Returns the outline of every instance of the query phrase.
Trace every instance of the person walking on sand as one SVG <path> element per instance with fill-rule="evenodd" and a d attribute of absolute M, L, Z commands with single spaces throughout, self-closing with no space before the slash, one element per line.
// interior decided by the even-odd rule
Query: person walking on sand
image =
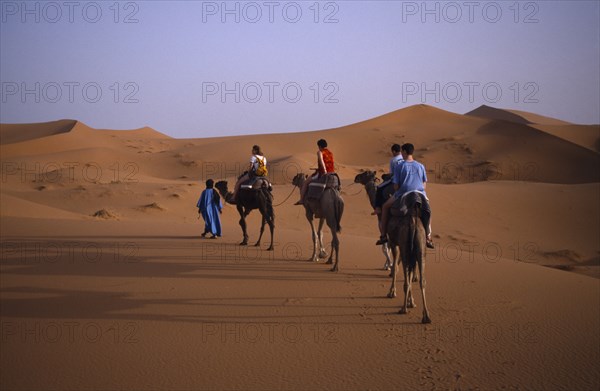
<path fill-rule="evenodd" d="M 212 234 L 211 239 L 215 239 L 221 236 L 221 224 L 219 215 L 222 211 L 223 206 L 218 192 L 214 190 L 214 182 L 211 178 L 206 181 L 206 188 L 202 193 L 197 203 L 198 213 L 203 217 L 205 224 L 205 228 L 201 238 L 205 238 L 208 233 Z"/>
<path fill-rule="evenodd" d="M 334 160 L 332 152 L 327 148 L 328 146 L 326 139 L 320 139 L 317 143 L 318 148 L 317 157 L 317 169 L 313 175 L 309 177 L 304 183 L 300 192 L 301 198 L 293 205 L 303 205 L 306 192 L 311 181 L 315 180 L 327 174 L 333 173 L 335 172 L 334 165 Z"/>

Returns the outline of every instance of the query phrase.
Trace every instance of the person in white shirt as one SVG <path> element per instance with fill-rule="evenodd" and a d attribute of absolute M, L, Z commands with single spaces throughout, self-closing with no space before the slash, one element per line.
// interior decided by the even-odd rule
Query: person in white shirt
<path fill-rule="evenodd" d="M 252 146 L 252 154 L 249 165 L 245 174 L 240 177 L 237 181 L 235 185 L 231 200 L 231 202 L 235 202 L 237 193 L 242 183 L 247 180 L 254 176 L 263 176 L 261 175 L 257 175 L 257 171 L 260 166 L 266 167 L 267 163 L 267 159 L 263 154 L 260 147 L 257 145 Z"/>

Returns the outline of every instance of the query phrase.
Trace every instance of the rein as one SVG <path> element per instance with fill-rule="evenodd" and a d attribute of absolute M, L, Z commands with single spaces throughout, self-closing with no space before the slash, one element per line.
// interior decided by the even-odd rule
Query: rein
<path fill-rule="evenodd" d="M 277 207 L 282 205 L 283 204 L 290 198 L 294 191 L 297 186 L 295 184 L 291 191 L 289 195 L 280 203 L 276 205 L 273 205 L 273 207 Z"/>

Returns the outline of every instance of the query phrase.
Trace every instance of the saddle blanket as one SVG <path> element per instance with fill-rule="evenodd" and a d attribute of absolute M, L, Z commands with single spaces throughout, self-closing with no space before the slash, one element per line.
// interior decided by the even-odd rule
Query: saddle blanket
<path fill-rule="evenodd" d="M 263 188 L 267 188 L 271 189 L 271 185 L 267 178 L 265 177 L 253 177 L 248 180 L 243 182 L 240 186 L 240 189 L 251 190 L 257 190 Z"/>
<path fill-rule="evenodd" d="M 337 174 L 334 173 L 330 174 L 326 174 L 319 178 L 314 180 L 309 183 L 307 195 L 308 199 L 315 200 L 319 200 L 323 194 L 326 188 L 333 188 L 338 191 L 340 190 L 340 180 Z"/>

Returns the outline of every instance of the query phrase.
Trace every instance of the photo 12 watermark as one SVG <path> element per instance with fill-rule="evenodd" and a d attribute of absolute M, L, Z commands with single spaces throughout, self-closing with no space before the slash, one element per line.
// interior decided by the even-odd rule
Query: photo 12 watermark
<path fill-rule="evenodd" d="M 495 24 L 504 21 L 509 21 L 515 24 L 532 24 L 540 22 L 540 3 L 531 1 L 487 1 L 483 2 L 477 1 L 402 1 L 401 6 L 401 19 L 402 23 L 469 23 L 482 23 Z"/>
<path fill-rule="evenodd" d="M 540 177 L 541 169 L 540 165 L 536 161 L 522 162 L 515 161 L 503 162 L 496 162 L 488 161 L 471 164 L 467 164 L 454 161 L 438 161 L 427 164 L 428 172 L 428 182 L 445 184 L 454 183 L 471 183 L 485 181 L 498 181 L 502 180 L 511 181 L 538 181 Z"/>
<path fill-rule="evenodd" d="M 202 23 L 234 23 L 238 24 L 245 23 L 251 24 L 262 23 L 283 23 L 294 24 L 304 22 L 309 22 L 323 24 L 334 24 L 340 22 L 340 3 L 331 1 L 324 2 L 318 1 L 301 1 L 297 2 L 291 1 L 282 2 L 278 1 L 205 1 L 201 3 L 202 11 Z"/>
<path fill-rule="evenodd" d="M 235 244 L 205 242 L 201 245 L 197 259 L 203 263 L 212 263 L 232 265 L 261 265 L 289 261 L 299 261 L 304 260 L 302 246 L 296 242 L 287 242 L 285 243 L 273 242 L 274 251 L 265 251 L 259 246 L 242 246 Z M 262 239 L 268 238 L 268 227 Z"/>
<path fill-rule="evenodd" d="M 139 252 L 140 248 L 138 243 L 132 241 L 120 242 L 102 242 L 67 240 L 45 241 L 15 241 L 7 240 L 0 243 L 1 254 L 0 259 L 0 264 L 25 265 L 87 265 L 130 264 L 141 263 Z"/>
<path fill-rule="evenodd" d="M 140 101 L 138 94 L 140 90 L 139 86 L 136 82 L 128 81 L 124 82 L 66 81 L 34 81 L 30 82 L 20 81 L 2 81 L 0 88 L 1 101 L 3 104 L 8 103 L 17 103 L 28 104 L 37 103 L 48 103 L 52 104 L 61 103 L 67 103 L 72 104 L 108 102 L 117 104 L 121 103 L 130 104 L 139 103 Z"/>
<path fill-rule="evenodd" d="M 85 343 L 134 344 L 139 342 L 139 332 L 140 328 L 137 322 L 102 322 L 88 321 L 84 322 L 74 321 L 1 321 L 0 326 L 0 336 L 3 344 L 13 343 L 30 344 L 47 344 L 66 343 L 70 344 Z"/>
<path fill-rule="evenodd" d="M 204 81 L 201 86 L 202 102 L 204 104 L 211 102 L 230 103 L 297 103 L 305 101 L 316 103 L 339 103 L 339 95 L 340 87 L 336 82 L 328 81 L 323 82 L 303 83 L 292 81 L 279 82 L 279 81 L 218 82 L 214 81 Z"/>
<path fill-rule="evenodd" d="M 248 169 L 249 163 L 230 162 L 220 161 L 204 161 L 197 164 L 200 175 L 200 180 L 205 182 L 208 178 L 216 180 L 230 178 L 238 178 L 242 173 Z M 271 183 L 278 184 L 292 184 L 292 181 L 296 175 L 303 172 L 302 166 L 297 162 L 268 162 L 267 161 L 268 178 Z"/>
<path fill-rule="evenodd" d="M 332 323 L 307 323 L 285 322 L 217 322 L 215 323 L 202 323 L 200 333 L 202 343 L 215 342 L 223 344 L 236 344 L 247 343 L 256 344 L 260 343 L 265 344 L 335 344 L 339 342 L 339 325 Z"/>
<path fill-rule="evenodd" d="M 478 81 L 455 81 L 439 82 L 441 81 L 427 82 L 406 81 L 402 83 L 402 103 L 417 104 L 461 103 L 473 103 L 477 101 L 488 103 L 497 103 L 501 101 L 503 97 L 513 103 L 540 103 L 539 95 L 540 87 L 538 83 L 533 81 L 504 83 L 493 81 L 480 82 Z"/>
<path fill-rule="evenodd" d="M 4 183 L 16 181 L 22 183 L 32 182 L 35 183 L 74 183 L 79 180 L 89 183 L 126 183 L 130 184 L 139 182 L 136 177 L 139 172 L 139 167 L 137 163 L 133 162 L 116 162 L 101 163 L 92 161 L 86 162 L 42 162 L 2 161 L 0 164 L 1 178 L 1 182 Z"/>
<path fill-rule="evenodd" d="M 426 254 L 427 263 L 440 263 L 444 262 L 453 263 L 460 263 L 462 262 L 473 263 L 480 259 L 487 263 L 499 263 L 502 259 L 522 263 L 542 263 L 542 254 L 540 246 L 537 242 L 530 240 L 517 240 L 506 243 L 501 243 L 493 241 L 460 240 L 453 240 L 449 241 L 438 241 L 435 246 L 435 249 L 427 249 Z"/>
<path fill-rule="evenodd" d="M 139 24 L 140 6 L 141 2 L 123 1 L 41 1 L 0 1 L 1 20 L 3 24 L 14 23 L 56 24 L 61 23 L 85 23 L 94 24 L 104 22 L 130 24 Z"/>

